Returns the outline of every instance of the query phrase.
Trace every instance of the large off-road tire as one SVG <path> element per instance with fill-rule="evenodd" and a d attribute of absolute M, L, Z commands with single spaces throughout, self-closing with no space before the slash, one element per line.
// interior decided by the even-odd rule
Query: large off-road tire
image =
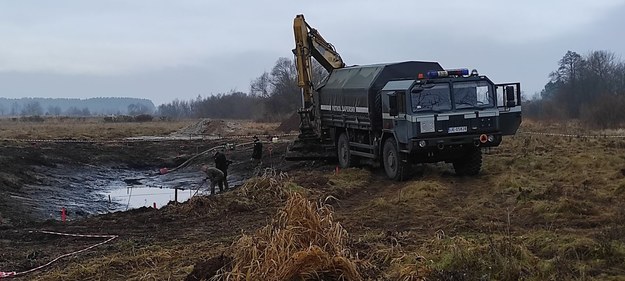
<path fill-rule="evenodd" d="M 404 161 L 406 157 L 403 153 L 399 152 L 395 140 L 392 138 L 387 138 L 385 142 L 383 147 L 382 156 L 383 165 L 386 173 L 389 178 L 394 180 L 399 181 L 403 180 L 405 175 L 408 164 Z"/>
<path fill-rule="evenodd" d="M 462 176 L 474 176 L 478 175 L 481 169 L 482 163 L 482 152 L 480 148 L 474 148 L 467 152 L 463 158 L 453 162 L 453 166 L 455 171 L 457 175 Z"/>
<path fill-rule="evenodd" d="M 349 141 L 346 133 L 341 133 L 338 140 L 337 145 L 337 155 L 340 167 L 343 168 L 347 168 L 353 165 L 353 157 L 350 152 Z"/>

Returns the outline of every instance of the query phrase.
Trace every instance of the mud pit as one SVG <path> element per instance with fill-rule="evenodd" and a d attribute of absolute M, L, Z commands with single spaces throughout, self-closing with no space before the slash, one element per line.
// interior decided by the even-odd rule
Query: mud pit
<path fill-rule="evenodd" d="M 187 169 L 171 174 L 159 175 L 153 170 L 136 170 L 113 167 L 99 167 L 58 165 L 53 168 L 47 168 L 35 167 L 35 172 L 41 175 L 41 182 L 37 184 L 29 184 L 23 187 L 20 195 L 12 195 L 10 199 L 21 205 L 28 207 L 27 214 L 35 219 L 59 219 L 61 206 L 67 209 L 68 219 L 77 219 L 91 215 L 124 210 L 153 205 L 160 207 L 175 199 L 175 189 L 180 189 L 178 193 L 178 202 L 186 201 L 190 197 L 189 193 L 201 185 L 202 174 L 192 169 Z"/>
<path fill-rule="evenodd" d="M 173 168 L 198 153 L 213 147 L 222 145 L 228 141 L 187 140 L 181 141 L 128 143 L 122 144 L 64 144 L 60 143 L 36 144 L 13 143 L 3 145 L 0 161 L 0 165 L 7 168 L 1 172 L 12 176 L 3 176 L 2 188 L 7 194 L 0 199 L 0 216 L 4 224 L 17 224 L 50 219 L 61 220 L 61 208 L 66 208 L 68 219 L 72 220 L 84 218 L 91 215 L 113 212 L 154 205 L 159 208 L 174 200 L 178 188 L 178 202 L 183 202 L 195 194 L 208 194 L 209 183 L 202 183 L 203 175 L 197 167 L 204 163 L 213 164 L 212 158 L 208 155 L 198 158 L 186 167 L 164 175 L 158 173 L 160 167 Z M 226 156 L 235 162 L 229 168 L 228 180 L 231 187 L 236 187 L 255 172 L 253 165 L 249 159 L 249 147 L 239 147 L 234 150 L 226 150 Z M 283 151 L 282 144 L 271 144 L 277 147 L 276 151 Z M 273 161 L 266 161 L 278 164 L 280 158 L 276 157 Z"/>

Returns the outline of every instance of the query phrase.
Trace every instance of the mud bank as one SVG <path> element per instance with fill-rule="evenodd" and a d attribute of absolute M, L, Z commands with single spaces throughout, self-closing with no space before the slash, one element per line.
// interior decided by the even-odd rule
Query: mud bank
<path fill-rule="evenodd" d="M 190 198 L 182 191 L 195 189 L 201 185 L 202 175 L 197 171 L 187 170 L 165 175 L 158 175 L 155 170 L 140 170 L 111 167 L 87 166 L 74 166 L 58 165 L 52 168 L 42 167 L 34 167 L 34 171 L 39 175 L 39 183 L 26 185 L 18 192 L 10 192 L 9 197 L 14 203 L 25 207 L 25 215 L 38 220 L 53 219 L 60 219 L 61 208 L 66 208 L 67 219 L 78 219 L 91 215 L 126 210 L 139 207 L 156 205 L 161 206 L 174 199 L 176 189 L 180 189 L 180 202 Z"/>
<path fill-rule="evenodd" d="M 186 200 L 199 189 L 198 194 L 207 194 L 207 184 L 201 185 L 203 176 L 197 167 L 204 163 L 212 164 L 212 159 L 208 156 L 199 158 L 187 167 L 164 175 L 158 174 L 159 168 L 177 166 L 197 153 L 213 147 L 223 145 L 226 141 L 187 140 L 185 141 L 149 142 L 122 144 L 36 144 L 14 143 L 6 144 L 0 148 L 0 163 L 4 168 L 1 173 L 0 193 L 0 220 L 5 224 L 19 224 L 34 220 L 61 219 L 61 209 L 66 208 L 68 220 L 80 219 L 92 215 L 126 210 L 146 206 L 162 206 L 175 199 L 178 188 L 178 202 Z M 239 185 L 257 171 L 249 158 L 249 147 L 240 147 L 234 150 L 226 150 L 227 157 L 234 161 L 229 170 L 228 179 L 231 187 Z M 267 158 L 265 164 L 277 165 L 283 150 L 282 144 L 277 144 L 273 159 Z"/>

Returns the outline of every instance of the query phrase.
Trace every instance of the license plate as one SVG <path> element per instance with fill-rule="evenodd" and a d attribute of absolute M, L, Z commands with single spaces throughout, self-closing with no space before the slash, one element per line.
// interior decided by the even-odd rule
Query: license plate
<path fill-rule="evenodd" d="M 448 133 L 456 133 L 467 132 L 467 126 L 461 126 L 459 127 L 449 127 L 448 129 Z"/>

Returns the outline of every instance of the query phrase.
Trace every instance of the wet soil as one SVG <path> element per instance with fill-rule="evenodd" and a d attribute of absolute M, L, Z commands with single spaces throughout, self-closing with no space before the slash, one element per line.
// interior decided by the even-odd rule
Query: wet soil
<path fill-rule="evenodd" d="M 202 182 L 203 176 L 198 167 L 205 163 L 214 164 L 209 154 L 196 159 L 187 166 L 172 173 L 160 174 L 159 169 L 165 167 L 172 169 L 198 153 L 217 146 L 223 145 L 226 141 L 185 140 L 181 141 L 100 144 L 92 143 L 13 143 L 5 142 L 0 148 L 0 209 L 0 225 L 23 225 L 35 221 L 61 218 L 61 208 L 66 208 L 67 219 L 79 219 L 92 215 L 118 211 L 141 206 L 166 205 L 174 193 L 173 189 L 180 189 L 179 201 L 183 201 L 201 189 L 198 193 L 204 193 L 208 185 Z M 233 150 L 226 150 L 226 154 L 234 163 L 230 166 L 228 179 L 231 186 L 238 186 L 255 172 L 254 165 L 250 160 L 250 150 L 246 147 L 238 147 Z M 282 165 L 279 155 L 285 148 L 283 144 L 269 144 L 275 148 L 273 157 L 265 160 L 267 165 Z"/>
<path fill-rule="evenodd" d="M 98 242 L 103 239 L 58 236 L 36 232 L 42 229 L 67 233 L 113 233 L 120 236 L 121 241 L 100 248 L 115 252 L 125 248 L 130 244 L 134 247 L 141 248 L 156 244 L 203 243 L 207 237 L 213 237 L 213 243 L 222 243 L 233 240 L 242 231 L 250 231 L 265 225 L 278 206 L 264 201 L 251 213 L 246 206 L 238 208 L 232 205 L 217 207 L 219 211 L 190 215 L 182 214 L 171 210 L 172 202 L 162 208 L 140 207 L 125 211 L 127 205 L 122 202 L 109 201 L 107 191 L 132 188 L 137 192 L 142 187 L 181 188 L 187 192 L 196 190 L 203 177 L 198 168 L 203 163 L 213 164 L 211 157 L 198 159 L 187 167 L 164 175 L 157 173 L 161 167 L 175 167 L 199 152 L 224 144 L 224 141 L 170 141 L 123 144 L 62 144 L 50 143 L 33 145 L 21 143 L 5 143 L 0 149 L 2 173 L 12 176 L 3 178 L 0 201 L 0 270 L 26 270 L 45 263 L 62 254 L 78 250 Z M 311 162 L 287 162 L 282 159 L 287 143 L 266 144 L 262 165 L 257 166 L 250 159 L 251 151 L 245 147 L 225 151 L 228 159 L 232 160 L 228 177 L 231 187 L 235 188 L 248 178 L 261 173 L 264 167 L 286 172 L 306 168 L 331 170 L 327 164 Z M 67 221 L 61 223 L 60 206 L 67 208 Z M 94 252 L 86 252 L 81 258 L 91 258 Z M 210 275 L 212 272 L 199 272 L 198 275 Z"/>

